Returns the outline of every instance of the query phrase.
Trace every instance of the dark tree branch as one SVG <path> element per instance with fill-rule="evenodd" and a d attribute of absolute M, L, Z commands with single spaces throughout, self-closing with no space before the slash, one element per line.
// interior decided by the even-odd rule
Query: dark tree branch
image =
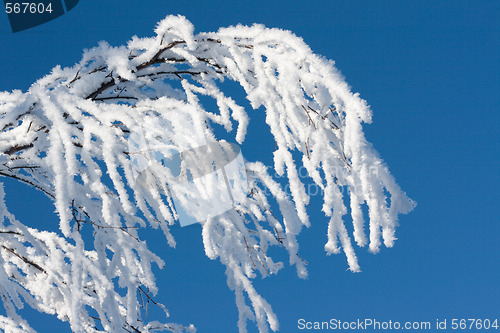
<path fill-rule="evenodd" d="M 138 100 L 138 98 L 137 97 L 129 96 L 112 96 L 108 97 L 105 97 L 95 98 L 92 100 L 97 101 L 111 100 L 120 99 L 129 99 Z"/>
<path fill-rule="evenodd" d="M 13 234 L 21 236 L 23 236 L 21 233 L 13 231 L 0 231 L 0 234 Z"/>
<path fill-rule="evenodd" d="M 164 60 L 160 58 L 161 54 L 167 50 L 172 48 L 180 44 L 184 44 L 187 42 L 183 41 L 174 41 L 158 51 L 150 60 L 141 64 L 136 67 L 136 71 L 139 71 L 156 63 L 160 63 L 165 61 Z"/>
<path fill-rule="evenodd" d="M 108 226 L 104 226 L 94 222 L 90 220 L 90 218 L 88 214 L 83 210 L 82 210 L 89 220 L 86 220 L 78 218 L 78 215 L 79 211 L 75 206 L 75 201 L 73 198 L 72 203 L 72 214 L 73 218 L 77 224 L 77 230 L 80 231 L 81 225 L 82 223 L 94 225 L 97 229 L 117 229 L 121 230 L 133 238 L 137 241 L 140 242 L 140 240 L 136 237 L 129 233 L 126 229 L 138 229 L 138 227 L 128 227 Z"/>
<path fill-rule="evenodd" d="M 2 171 L 0 171 L 0 176 L 4 176 L 18 180 L 27 184 L 34 187 L 34 188 L 38 189 L 43 192 L 50 197 L 50 198 L 55 199 L 55 195 L 49 192 L 40 186 L 32 182 L 17 175 L 9 174 Z"/>
<path fill-rule="evenodd" d="M 115 85 L 115 82 L 113 78 L 112 77 L 111 81 L 105 82 L 103 82 L 101 86 L 95 91 L 86 97 L 84 98 L 94 100 L 95 98 L 96 97 L 107 89 Z M 121 81 L 120 79 L 120 82 L 124 82 L 126 80 Z"/>
<path fill-rule="evenodd" d="M 47 274 L 47 273 L 42 267 L 35 263 L 29 260 L 23 256 L 19 254 L 12 249 L 3 245 L 2 244 L 2 248 L 3 248 L 11 253 L 16 256 L 24 262 L 34 267 L 44 273 Z"/>
<path fill-rule="evenodd" d="M 29 143 L 31 144 L 22 145 L 18 145 L 11 147 L 4 152 L 6 154 L 11 155 L 20 151 L 26 149 L 34 147 L 33 143 Z"/>

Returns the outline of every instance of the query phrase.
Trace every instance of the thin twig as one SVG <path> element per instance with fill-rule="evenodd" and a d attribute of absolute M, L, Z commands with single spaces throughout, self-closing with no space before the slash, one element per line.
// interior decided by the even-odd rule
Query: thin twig
<path fill-rule="evenodd" d="M 26 149 L 34 147 L 33 143 L 28 143 L 30 144 L 20 145 L 16 145 L 12 147 L 11 147 L 4 152 L 6 154 L 11 155 L 20 151 Z"/>
<path fill-rule="evenodd" d="M 78 218 L 77 213 L 78 211 L 76 207 L 75 209 L 74 202 L 75 201 L 73 198 L 72 203 L 72 214 L 73 218 L 77 224 L 77 230 L 80 231 L 81 227 L 81 223 L 83 223 L 90 224 L 94 226 L 98 229 L 117 229 L 121 230 L 133 238 L 137 241 L 140 242 L 140 240 L 136 237 L 128 232 L 126 229 L 138 229 L 138 227 L 130 227 L 108 226 L 104 226 L 94 222 L 90 220 L 90 218 L 88 214 L 84 211 L 83 211 L 89 220 L 85 220 Z"/>
<path fill-rule="evenodd" d="M 44 273 L 47 274 L 47 273 L 42 267 L 35 263 L 22 256 L 16 252 L 12 249 L 3 245 L 1 247 L 10 252 L 16 256 L 24 262 L 34 267 Z"/>
<path fill-rule="evenodd" d="M 309 119 L 309 124 L 311 124 L 312 122 L 312 124 L 316 130 L 316 126 L 315 124 L 310 116 L 309 112 L 302 104 L 302 107 L 306 113 Z"/>
<path fill-rule="evenodd" d="M 92 99 L 95 101 L 99 101 L 115 99 L 131 99 L 138 100 L 138 98 L 137 97 L 129 96 L 113 96 L 109 97 L 104 97 L 96 98 Z"/>
<path fill-rule="evenodd" d="M 183 41 L 174 41 L 158 51 L 150 60 L 141 64 L 136 67 L 136 71 L 139 71 L 154 64 L 164 62 L 164 60 L 160 58 L 161 54 L 167 50 L 172 48 L 180 44 L 184 44 L 187 42 Z"/>
<path fill-rule="evenodd" d="M 252 263 L 255 269 L 257 269 L 255 264 L 250 253 L 249 249 L 245 236 L 243 236 L 245 242 L 246 248 Z"/>
<path fill-rule="evenodd" d="M 310 159 L 309 148 L 309 138 L 307 138 L 307 140 L 305 144 L 307 156 L 309 160 Z"/>
<path fill-rule="evenodd" d="M 21 236 L 23 236 L 21 233 L 13 231 L 0 231 L 0 234 L 13 234 Z"/>
<path fill-rule="evenodd" d="M 138 288 L 148 299 L 148 300 L 152 302 L 153 304 L 158 305 L 158 303 L 153 300 L 142 288 L 140 285 Z"/>
<path fill-rule="evenodd" d="M 55 195 L 54 195 L 46 190 L 40 186 L 28 180 L 22 178 L 18 176 L 10 174 L 0 171 L 0 175 L 3 176 L 9 177 L 20 181 L 23 182 L 40 190 L 46 194 L 53 199 L 55 199 Z"/>

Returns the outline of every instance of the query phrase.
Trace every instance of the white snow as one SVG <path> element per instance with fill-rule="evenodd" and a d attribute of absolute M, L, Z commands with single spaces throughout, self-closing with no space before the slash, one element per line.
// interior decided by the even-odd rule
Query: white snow
<path fill-rule="evenodd" d="M 70 68 L 57 68 L 23 92 L 0 92 L 0 175 L 14 177 L 43 191 L 53 200 L 59 217 L 60 235 L 27 227 L 8 212 L 0 186 L 0 292 L 9 317 L 0 317 L 0 328 L 12 332 L 31 332 L 29 326 L 15 311 L 25 303 L 40 311 L 55 314 L 76 332 L 95 332 L 93 313 L 97 313 L 104 331 L 113 332 L 127 326 L 142 331 L 194 332 L 194 327 L 171 323 L 145 322 L 141 311 L 140 288 L 148 288 L 152 296 L 158 291 L 150 265 L 164 266 L 162 259 L 150 251 L 138 235 L 138 228 L 149 226 L 162 229 L 170 246 L 176 246 L 171 229 L 179 217 L 161 165 L 139 147 L 130 146 L 130 135 L 138 135 L 151 147 L 166 147 L 178 153 L 219 141 L 212 126 L 220 125 L 240 144 L 257 138 L 247 137 L 247 126 L 256 126 L 270 131 L 275 141 L 274 162 L 271 173 L 258 161 L 246 163 L 249 195 L 239 197 L 233 208 L 222 213 L 191 198 L 190 207 L 202 221 L 205 252 L 210 259 L 218 259 L 225 265 L 229 288 L 234 290 L 239 311 L 239 331 L 246 332 L 247 319 L 255 320 L 260 333 L 278 329 L 278 321 L 270 306 L 252 285 L 252 278 L 276 273 L 283 265 L 266 255 L 270 246 L 284 247 L 300 278 L 307 276 L 306 263 L 299 255 L 297 238 L 303 226 L 310 226 L 307 208 L 310 198 L 305 185 L 311 181 L 323 190 L 323 212 L 329 220 L 325 249 L 329 253 L 345 252 L 351 271 L 360 271 L 352 241 L 377 253 L 383 241 L 388 248 L 394 244 L 398 214 L 410 212 L 415 205 L 399 187 L 386 166 L 363 134 L 362 123 L 371 122 L 371 112 L 365 101 L 352 92 L 332 62 L 314 54 L 302 40 L 290 32 L 258 25 L 223 28 L 216 32 L 194 34 L 194 26 L 182 16 L 169 16 L 158 24 L 153 38 L 134 38 L 125 46 L 113 47 L 105 43 L 84 52 L 81 62 Z M 252 108 L 265 110 L 266 124 L 253 124 L 250 119 L 252 113 L 221 89 L 222 80 L 232 80 L 241 85 Z M 217 180 L 207 179 L 191 183 L 205 199 L 216 194 L 211 188 Z M 284 177 L 289 185 L 290 197 L 270 173 Z M 150 169 L 139 183 L 132 164 Z M 204 109 L 201 96 L 213 99 L 219 110 Z M 350 235 L 342 218 L 348 213 L 352 219 L 355 233 Z M 94 230 L 93 245 L 81 235 L 82 227 Z M 363 205 L 368 209 L 368 225 L 364 222 Z M 305 168 L 310 179 L 301 176 L 298 168 Z"/>

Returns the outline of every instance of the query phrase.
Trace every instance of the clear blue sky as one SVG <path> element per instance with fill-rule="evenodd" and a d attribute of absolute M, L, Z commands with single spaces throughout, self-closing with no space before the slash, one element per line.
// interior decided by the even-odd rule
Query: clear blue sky
<path fill-rule="evenodd" d="M 79 4 L 67 14 L 47 24 L 16 34 L 11 33 L 6 14 L 0 12 L 0 90 L 27 89 L 32 82 L 46 74 L 57 64 L 69 66 L 80 60 L 82 49 L 94 46 L 102 39 L 119 46 L 134 35 L 150 36 L 156 22 L 168 14 L 184 14 L 199 31 L 215 30 L 220 26 L 257 22 L 290 30 L 303 37 L 315 52 L 335 61 L 349 83 L 373 107 L 374 124 L 365 126 L 367 136 L 387 163 L 400 185 L 418 204 L 414 212 L 401 217 L 395 247 L 373 255 L 361 248 L 357 251 L 363 273 L 348 272 L 344 255 L 326 257 L 323 247 L 326 240 L 326 220 L 320 212 L 320 200 L 313 200 L 311 210 L 312 227 L 301 234 L 302 256 L 309 261 L 309 280 L 298 279 L 293 268 L 287 267 L 277 276 L 256 281 L 257 288 L 272 305 L 280 320 L 282 333 L 299 332 L 297 322 L 301 317 L 308 321 L 326 321 L 335 318 L 345 321 L 368 318 L 384 321 L 431 321 L 458 318 L 500 319 L 500 216 L 499 212 L 500 134 L 500 1 L 371 1 L 305 0 L 275 1 L 122 1 L 110 0 L 102 1 L 80 0 Z M 225 283 L 224 269 L 221 264 L 203 256 L 199 224 L 184 228 L 175 228 L 178 249 L 168 249 L 159 236 L 148 241 L 164 257 L 168 267 L 159 273 L 160 299 L 170 309 L 172 322 L 195 323 L 200 332 L 236 332 L 237 315 L 233 295 Z M 27 224 L 56 230 L 49 201 L 38 193 L 4 179 L 11 209 Z M 26 315 L 33 316 L 33 327 L 41 332 L 71 332 L 66 324 L 57 325 L 47 316 Z"/>

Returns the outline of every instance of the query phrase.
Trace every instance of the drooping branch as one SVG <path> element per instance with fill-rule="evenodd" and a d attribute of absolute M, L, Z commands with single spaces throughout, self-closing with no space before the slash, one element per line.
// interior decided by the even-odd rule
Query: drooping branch
<path fill-rule="evenodd" d="M 0 224 L 0 233 L 6 236 L 0 272 L 17 271 L 17 281 L 7 278 L 12 295 L 29 292 L 46 308 L 70 322 L 73 332 L 93 331 L 97 319 L 106 331 L 148 332 L 153 330 L 194 331 L 191 326 L 149 323 L 138 309 L 143 296 L 149 300 L 157 291 L 150 263 L 163 264 L 162 260 L 151 252 L 139 236 L 140 227 L 161 228 L 169 245 L 176 246 L 170 227 L 180 221 L 179 207 L 202 224 L 203 242 L 207 256 L 223 263 L 240 312 L 239 330 L 246 333 L 246 320 L 255 320 L 260 332 L 278 328 L 277 319 L 269 304 L 258 294 L 251 282 L 256 275 L 266 276 L 277 273 L 284 264 L 274 261 L 268 253 L 270 247 L 276 246 L 285 250 L 300 277 L 307 277 L 306 262 L 300 255 L 297 238 L 303 227 L 310 225 L 308 214 L 310 195 L 305 185 L 312 184 L 321 190 L 322 210 L 329 221 L 325 250 L 330 253 L 345 252 L 350 270 L 360 270 L 352 242 L 376 252 L 383 242 L 388 248 L 394 244 L 398 214 L 409 212 L 414 204 L 399 187 L 378 155 L 364 137 L 361 123 L 370 122 L 371 113 L 365 102 L 350 90 L 331 63 L 315 55 L 303 41 L 289 32 L 258 26 L 225 28 L 217 32 L 194 34 L 192 25 L 183 17 L 169 17 L 158 24 L 155 38 L 135 38 L 123 47 L 112 47 L 104 43 L 84 53 L 82 61 L 71 68 L 54 68 L 53 72 L 35 83 L 28 92 L 0 93 L 0 175 L 13 178 L 43 191 L 54 201 L 61 235 L 40 233 L 21 224 L 0 204 L 4 219 Z M 227 160 L 208 160 L 200 152 L 218 142 L 219 134 L 213 127 L 223 128 L 245 154 L 245 140 L 261 141 L 246 137 L 250 120 L 243 102 L 232 98 L 233 90 L 221 91 L 221 80 L 231 80 L 241 86 L 252 109 L 265 112 L 266 122 L 259 130 L 269 129 L 275 143 L 274 166 L 269 168 L 259 162 L 251 163 L 242 159 L 244 180 L 228 177 Z M 217 178 L 202 182 L 209 165 L 223 171 L 225 191 L 206 184 L 217 184 Z M 54 282 L 46 283 L 30 270 L 16 266 L 16 262 L 43 269 Z M 179 175 L 172 184 L 173 169 L 168 165 L 180 159 Z M 342 217 L 350 213 L 354 231 L 350 234 Z M 90 236 L 85 234 L 83 224 L 94 229 Z M 29 257 L 20 249 L 29 248 Z M 205 98 L 215 103 L 204 105 Z M 45 288 L 32 288 L 38 283 Z"/>

